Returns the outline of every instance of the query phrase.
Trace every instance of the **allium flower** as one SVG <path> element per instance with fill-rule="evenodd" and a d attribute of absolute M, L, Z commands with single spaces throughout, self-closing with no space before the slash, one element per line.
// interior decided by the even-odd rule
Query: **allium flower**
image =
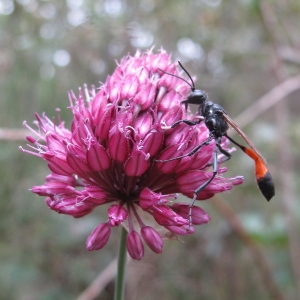
<path fill-rule="evenodd" d="M 195 231 L 193 225 L 208 223 L 209 217 L 205 211 L 195 205 L 192 211 L 192 225 L 188 221 L 189 203 L 174 203 L 178 192 L 192 199 L 194 190 L 213 175 L 210 168 L 214 146 L 214 142 L 204 146 L 192 156 L 165 162 L 156 162 L 157 159 L 164 160 L 180 156 L 188 152 L 208 137 L 209 133 L 203 121 L 194 127 L 183 123 L 172 129 L 165 129 L 180 119 L 193 119 L 194 115 L 186 112 L 181 102 L 190 94 L 190 87 L 183 81 L 162 71 L 178 75 L 176 64 L 172 63 L 167 53 L 163 51 L 157 54 L 150 52 L 124 57 L 114 72 L 97 91 L 94 87 L 89 91 L 86 85 L 77 97 L 72 91 L 69 96 L 73 119 L 71 129 L 66 129 L 60 117 L 54 122 L 44 115 L 36 115 L 37 131 L 25 124 L 37 137 L 27 137 L 30 149 L 22 151 L 41 157 L 46 161 L 51 172 L 46 178 L 46 182 L 40 186 L 33 186 L 31 191 L 41 196 L 46 196 L 46 203 L 52 210 L 75 217 L 82 217 L 101 205 L 108 203 L 107 220 L 97 226 L 87 239 L 87 250 L 96 250 L 104 247 L 110 236 L 112 227 L 123 225 L 128 231 L 127 248 L 130 255 L 135 259 L 141 259 L 144 254 L 143 240 L 154 253 L 161 253 L 163 245 L 162 238 L 191 234 Z M 242 183 L 242 177 L 224 178 L 222 175 L 227 169 L 219 167 L 219 173 L 207 187 L 197 196 L 197 200 L 208 199 L 216 193 L 230 190 L 233 185 Z M 226 148 L 228 141 L 224 139 L 222 146 Z"/>

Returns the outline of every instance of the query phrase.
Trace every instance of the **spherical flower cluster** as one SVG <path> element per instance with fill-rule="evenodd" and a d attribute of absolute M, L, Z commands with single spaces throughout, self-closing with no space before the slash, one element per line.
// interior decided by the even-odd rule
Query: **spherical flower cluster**
<path fill-rule="evenodd" d="M 176 203 L 177 192 L 192 198 L 194 190 L 207 180 L 212 174 L 210 169 L 214 145 L 214 141 L 204 146 L 196 153 L 190 156 L 165 162 L 157 162 L 157 160 L 168 160 L 185 154 L 207 138 L 209 133 L 203 122 L 193 127 L 183 123 L 171 129 L 166 129 L 180 119 L 194 119 L 193 114 L 186 112 L 181 102 L 190 94 L 190 87 L 183 81 L 166 73 L 178 75 L 176 64 L 172 63 L 168 54 L 162 50 L 158 53 L 147 52 L 125 57 L 117 67 L 115 71 L 98 90 L 85 87 L 76 97 L 73 92 L 69 93 L 70 107 L 73 114 L 71 129 L 67 129 L 61 120 L 52 121 L 45 115 L 40 116 L 36 114 L 37 131 L 25 124 L 35 135 L 27 137 L 29 149 L 20 148 L 25 152 L 36 155 L 46 161 L 51 172 L 42 186 L 32 186 L 32 192 L 45 197 L 49 208 L 59 213 L 79 217 L 89 214 L 92 210 L 101 205 L 108 204 L 107 220 L 97 226 L 87 239 L 87 250 L 96 250 L 104 247 L 110 236 L 112 227 L 123 225 L 127 230 L 127 249 L 133 259 L 141 259 L 144 254 L 144 243 L 156 253 L 161 253 L 163 245 L 163 238 L 178 235 L 193 234 L 195 225 L 207 223 L 210 217 L 198 205 L 192 208 L 191 224 L 189 224 L 189 203 Z M 216 193 L 230 190 L 232 186 L 242 182 L 242 177 L 225 178 L 221 175 L 227 170 L 220 167 L 218 174 L 208 186 L 197 195 L 197 200 L 208 199 Z M 222 146 L 226 147 L 228 142 L 225 138 Z"/>

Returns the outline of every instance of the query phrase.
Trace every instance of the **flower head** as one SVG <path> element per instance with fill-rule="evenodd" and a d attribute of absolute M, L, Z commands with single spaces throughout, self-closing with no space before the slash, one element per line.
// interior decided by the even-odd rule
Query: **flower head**
<path fill-rule="evenodd" d="M 51 172 L 46 178 L 46 182 L 40 186 L 33 186 L 31 191 L 41 196 L 46 196 L 46 204 L 54 211 L 76 217 L 82 217 L 100 205 L 108 204 L 107 221 L 98 225 L 87 239 L 87 250 L 99 250 L 107 243 L 113 227 L 122 225 L 128 230 L 127 243 L 128 252 L 134 259 L 142 259 L 144 252 L 143 240 L 155 253 L 161 253 L 163 245 L 162 238 L 194 233 L 193 225 L 199 225 L 209 222 L 209 216 L 199 206 L 192 209 L 192 224 L 189 224 L 189 205 L 185 203 L 174 203 L 178 192 L 191 198 L 195 190 L 212 175 L 210 168 L 214 146 L 214 141 L 202 147 L 194 155 L 165 162 L 157 162 L 157 160 L 168 160 L 188 153 L 208 137 L 209 132 L 203 122 L 195 126 L 181 124 L 171 129 L 165 128 L 182 119 L 193 119 L 193 115 L 186 111 L 181 102 L 190 94 L 190 87 L 183 81 L 164 72 L 178 75 L 176 65 L 172 63 L 168 54 L 163 51 L 155 54 L 150 51 L 123 58 L 115 71 L 97 91 L 94 87 L 90 90 L 85 86 L 77 97 L 73 92 L 69 93 L 70 107 L 73 114 L 73 121 L 69 131 L 60 119 L 54 122 L 44 115 L 36 115 L 37 131 L 25 124 L 37 137 L 27 137 L 30 149 L 22 151 L 39 156 L 46 161 Z M 216 193 L 230 190 L 232 186 L 242 182 L 241 177 L 225 178 L 221 175 L 227 170 L 220 167 L 218 174 L 206 188 L 197 195 L 197 200 L 208 199 Z M 225 138 L 221 146 L 226 147 L 228 142 Z"/>

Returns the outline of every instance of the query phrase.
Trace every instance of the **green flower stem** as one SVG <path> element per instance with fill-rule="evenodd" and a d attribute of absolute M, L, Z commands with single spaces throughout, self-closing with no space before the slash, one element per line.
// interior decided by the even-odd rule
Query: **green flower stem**
<path fill-rule="evenodd" d="M 125 276 L 126 256 L 127 255 L 126 242 L 127 231 L 122 227 L 119 250 L 118 264 L 116 281 L 115 285 L 114 296 L 114 300 L 121 300 L 124 298 Z"/>

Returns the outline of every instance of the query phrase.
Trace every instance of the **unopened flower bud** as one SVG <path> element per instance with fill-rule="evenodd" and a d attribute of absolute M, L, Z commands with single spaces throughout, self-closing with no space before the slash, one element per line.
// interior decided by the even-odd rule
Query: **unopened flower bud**
<path fill-rule="evenodd" d="M 86 246 L 87 250 L 91 251 L 94 250 L 98 250 L 104 247 L 107 243 L 111 233 L 111 229 L 109 225 L 107 223 L 103 223 L 99 225 L 98 225 L 89 236 L 87 239 L 86 244 Z"/>

